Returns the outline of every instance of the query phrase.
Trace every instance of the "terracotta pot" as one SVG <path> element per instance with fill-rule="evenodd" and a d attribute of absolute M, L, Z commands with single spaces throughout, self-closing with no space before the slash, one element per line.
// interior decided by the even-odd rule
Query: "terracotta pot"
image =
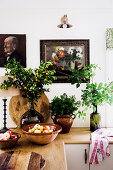
<path fill-rule="evenodd" d="M 54 115 L 50 118 L 52 118 L 54 123 L 59 125 L 63 128 L 62 129 L 61 133 L 68 133 L 69 132 L 71 127 L 73 123 L 73 121 L 75 117 L 74 115 L 64 115 L 60 116 L 62 115 L 54 116 Z"/>

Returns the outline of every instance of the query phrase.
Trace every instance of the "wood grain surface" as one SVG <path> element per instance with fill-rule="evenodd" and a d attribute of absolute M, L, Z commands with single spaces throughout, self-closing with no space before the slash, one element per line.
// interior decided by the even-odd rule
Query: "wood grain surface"
<path fill-rule="evenodd" d="M 15 151 L 12 151 L 8 152 L 4 152 L 0 154 L 0 170 L 21 170 L 19 169 L 28 170 L 41 170 L 43 169 L 45 165 L 45 161 L 40 154 L 33 152 L 16 151 Z"/>
<path fill-rule="evenodd" d="M 70 130 L 70 132 L 65 134 L 61 134 L 63 140 L 65 144 L 90 144 L 90 136 L 91 132 L 90 132 L 89 128 L 83 127 L 77 127 L 79 128 L 76 127 L 72 127 Z"/>
<path fill-rule="evenodd" d="M 15 170 L 27 170 L 30 157 L 30 155 L 26 153 L 31 152 L 35 152 L 41 155 L 46 161 L 46 165 L 44 169 L 45 170 L 67 170 L 66 158 L 66 154 L 64 148 L 64 144 L 68 143 L 73 144 L 90 144 L 90 136 L 91 132 L 90 132 L 89 128 L 80 128 L 72 127 L 69 133 L 65 134 L 59 134 L 53 142 L 47 145 L 36 145 L 29 142 L 27 140 L 25 135 L 21 133 L 21 129 L 13 129 L 11 130 L 21 134 L 21 137 L 18 142 L 15 148 L 13 149 L 15 152 L 14 151 L 13 155 L 11 150 L 5 150 L 7 152 L 10 152 L 10 154 L 12 154 L 11 158 L 10 161 L 11 159 L 9 166 L 15 167 L 18 168 Z M 6 159 L 6 158 L 5 154 L 1 160 L 1 156 L 0 158 L 0 163 L 2 167 L 3 164 L 4 159 Z M 109 143 L 113 144 L 113 137 L 109 138 Z M 18 159 L 18 163 L 15 163 L 15 162 L 12 160 L 18 157 Z M 21 151 L 21 155 L 19 158 L 18 155 L 19 153 L 17 152 Z M 4 150 L 2 150 L 0 150 L 0 153 L 4 153 L 4 151 Z M 113 128 L 109 128 L 112 130 L 113 130 Z M 14 155 L 15 153 L 15 157 Z M 16 166 L 14 165 L 16 164 Z"/>
<path fill-rule="evenodd" d="M 14 132 L 20 133 L 21 134 L 21 138 L 18 141 L 15 147 L 13 149 L 15 155 L 17 153 L 15 152 L 21 151 L 17 157 L 18 157 L 18 161 L 16 163 L 15 170 L 27 170 L 29 161 L 30 160 L 29 153 L 34 152 L 43 156 L 41 157 L 44 158 L 46 162 L 46 164 L 44 170 L 67 170 L 66 157 L 64 147 L 64 142 L 63 142 L 61 137 L 59 134 L 56 138 L 52 143 L 46 145 L 42 145 L 34 144 L 28 141 L 25 135 L 26 134 L 22 134 L 21 129 L 17 128 L 18 129 L 10 129 Z M 7 149 L 3 150 L 0 150 L 0 153 L 3 153 L 4 151 L 9 152 L 13 150 L 11 149 Z M 13 158 L 14 157 L 10 158 L 13 159 Z M 14 162 L 13 164 L 15 164 Z"/>

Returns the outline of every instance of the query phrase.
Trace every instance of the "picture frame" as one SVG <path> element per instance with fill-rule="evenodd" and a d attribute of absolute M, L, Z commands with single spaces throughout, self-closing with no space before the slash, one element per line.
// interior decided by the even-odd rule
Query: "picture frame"
<path fill-rule="evenodd" d="M 11 59 L 14 58 L 18 61 L 19 61 L 21 65 L 25 68 L 26 68 L 26 34 L 0 34 L 0 67 L 4 67 L 7 63 L 7 62 L 11 57 Z M 10 48 L 9 46 L 10 44 Z"/>
<path fill-rule="evenodd" d="M 85 66 L 88 66 L 90 63 L 89 58 L 89 39 L 73 39 L 69 40 L 59 39 L 57 40 L 40 40 L 40 61 L 46 62 L 51 60 L 53 63 L 53 67 L 56 71 L 56 74 L 57 80 L 54 81 L 57 83 L 69 83 L 68 78 L 69 75 L 71 75 L 71 73 L 68 69 L 68 67 L 72 68 L 73 69 L 81 69 Z"/>

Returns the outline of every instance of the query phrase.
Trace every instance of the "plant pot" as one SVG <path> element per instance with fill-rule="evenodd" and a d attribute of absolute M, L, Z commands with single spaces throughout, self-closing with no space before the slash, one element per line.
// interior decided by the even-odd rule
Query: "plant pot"
<path fill-rule="evenodd" d="M 21 129 L 24 125 L 25 125 L 37 123 L 43 123 L 44 121 L 44 119 L 42 115 L 34 109 L 34 107 L 33 103 L 30 103 L 30 109 L 22 115 L 20 122 Z"/>
<path fill-rule="evenodd" d="M 90 131 L 94 132 L 95 130 L 100 129 L 100 119 L 101 121 L 100 115 L 97 110 L 97 106 L 95 106 L 96 110 L 94 111 L 92 111 L 94 112 L 90 114 Z"/>
<path fill-rule="evenodd" d="M 73 123 L 73 121 L 75 117 L 74 115 L 61 115 L 63 116 L 60 115 L 56 116 L 58 115 L 54 115 L 50 118 L 52 118 L 54 123 L 59 125 L 63 128 L 62 129 L 61 133 L 68 133 L 69 132 L 71 127 Z"/>

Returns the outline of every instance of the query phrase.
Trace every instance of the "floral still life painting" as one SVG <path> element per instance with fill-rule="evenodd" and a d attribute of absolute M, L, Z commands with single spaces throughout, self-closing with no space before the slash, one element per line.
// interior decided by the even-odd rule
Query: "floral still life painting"
<path fill-rule="evenodd" d="M 55 82 L 64 82 L 62 83 L 68 82 L 67 80 L 69 75 L 71 75 L 71 73 L 68 68 L 74 69 L 78 69 L 79 70 L 88 65 L 89 65 L 89 41 L 87 40 L 41 40 L 40 43 L 41 61 L 42 59 L 45 63 L 46 62 L 49 60 L 51 60 L 53 63 L 53 69 L 57 70 L 56 71 L 56 75 L 57 79 Z"/>

